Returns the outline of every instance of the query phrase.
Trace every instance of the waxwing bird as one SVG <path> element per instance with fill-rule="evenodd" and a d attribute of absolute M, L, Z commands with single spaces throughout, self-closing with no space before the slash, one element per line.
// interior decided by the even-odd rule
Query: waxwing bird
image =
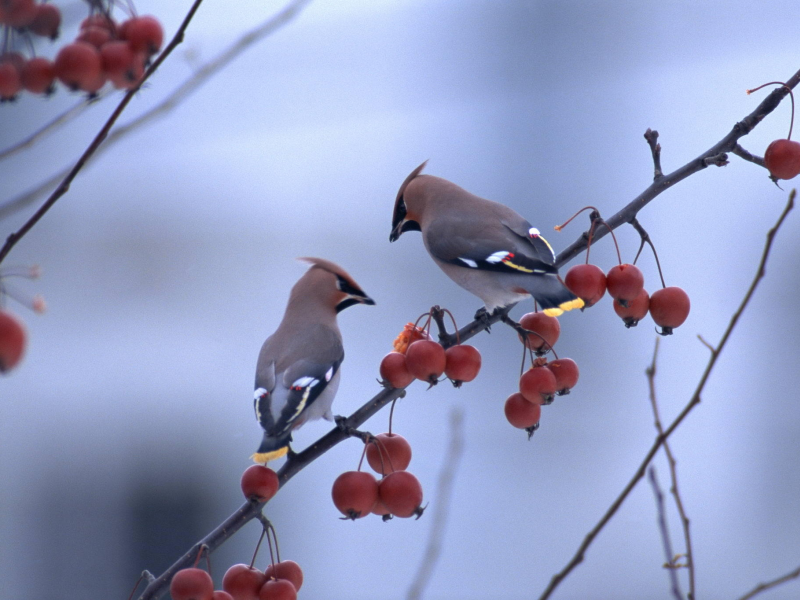
<path fill-rule="evenodd" d="M 421 231 L 425 247 L 438 266 L 455 282 L 481 299 L 489 312 L 532 296 L 549 315 L 556 316 L 564 311 L 582 307 L 584 303 L 568 290 L 558 278 L 553 250 L 537 229 L 515 211 L 501 204 L 478 197 L 442 178 L 421 174 L 424 162 L 408 176 L 400 188 L 395 203 L 390 241 L 395 241 L 406 231 Z"/>
<path fill-rule="evenodd" d="M 360 286 L 338 265 L 320 258 L 300 258 L 312 265 L 292 288 L 284 316 L 276 331 L 263 344 L 257 362 L 254 401 L 256 417 L 264 431 L 262 443 L 252 458 L 256 462 L 263 463 L 279 458 L 288 452 L 292 431 L 308 421 L 322 417 L 332 421 L 331 406 L 339 384 L 341 364 L 344 358 L 342 338 L 337 322 L 337 314 L 348 307 L 357 304 L 375 305 L 374 301 L 364 293 Z"/>

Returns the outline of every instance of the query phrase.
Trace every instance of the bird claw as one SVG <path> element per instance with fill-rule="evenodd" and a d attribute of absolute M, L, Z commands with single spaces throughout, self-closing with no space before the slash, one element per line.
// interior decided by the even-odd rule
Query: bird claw
<path fill-rule="evenodd" d="M 491 316 L 489 312 L 485 307 L 480 307 L 476 312 L 474 316 L 474 320 L 480 322 L 487 333 L 491 333 L 491 325 L 489 322 Z"/>

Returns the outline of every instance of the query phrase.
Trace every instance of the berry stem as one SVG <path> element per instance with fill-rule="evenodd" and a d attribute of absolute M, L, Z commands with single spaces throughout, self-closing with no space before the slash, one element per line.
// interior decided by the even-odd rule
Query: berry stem
<path fill-rule="evenodd" d="M 460 336 L 458 327 L 455 319 L 453 315 L 449 310 L 445 308 L 446 309 L 442 309 L 443 312 L 450 316 L 451 319 L 454 327 L 456 338 L 456 344 L 460 346 Z"/>
<path fill-rule="evenodd" d="M 791 133 L 792 135 L 795 107 L 793 93 L 792 89 L 784 82 L 775 81 L 763 84 L 755 88 L 746 90 L 746 92 L 748 95 L 765 87 L 771 85 L 779 85 L 787 89 L 789 93 L 790 97 L 791 105 L 791 116 L 789 134 L 788 132 L 787 140 L 791 140 Z"/>
<path fill-rule="evenodd" d="M 606 222 L 606 221 L 601 218 L 598 213 L 596 220 L 607 228 L 611 234 L 615 247 L 618 258 L 618 264 L 622 265 L 621 259 L 621 255 L 617 240 L 613 230 Z M 588 255 L 588 248 L 587 253 Z"/>
<path fill-rule="evenodd" d="M 391 404 L 389 418 L 389 424 L 388 433 L 390 434 L 392 433 L 393 413 L 397 399 L 394 399 Z"/>
<path fill-rule="evenodd" d="M 263 515 L 261 516 L 265 519 L 262 522 L 262 531 L 258 541 L 253 555 L 249 567 L 252 569 L 255 563 L 257 556 L 259 550 L 267 531 L 267 524 L 269 523 Z"/>
<path fill-rule="evenodd" d="M 365 443 L 363 448 L 362 453 L 358 466 L 357 471 L 361 471 L 362 466 L 364 458 L 366 453 L 367 443 Z"/>
<path fill-rule="evenodd" d="M 143 572 L 137 580 L 129 596 L 128 600 L 132 600 L 134 594 L 142 581 L 145 577 L 145 572 Z"/>
<path fill-rule="evenodd" d="M 648 233 L 638 221 L 635 217 L 629 222 L 639 234 L 641 239 L 641 243 L 633 263 L 635 265 L 642 250 L 646 242 L 651 247 L 656 263 L 660 279 L 662 284 L 662 288 L 666 287 L 665 282 L 657 253 L 653 243 Z"/>

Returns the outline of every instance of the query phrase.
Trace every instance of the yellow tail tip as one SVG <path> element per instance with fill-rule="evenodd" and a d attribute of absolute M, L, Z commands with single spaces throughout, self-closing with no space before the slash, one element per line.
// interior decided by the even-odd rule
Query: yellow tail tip
<path fill-rule="evenodd" d="M 286 446 L 270 452 L 262 453 L 256 453 L 251 456 L 251 458 L 255 463 L 264 464 L 268 463 L 270 461 L 276 460 L 286 455 L 289 449 L 288 446 Z"/>
<path fill-rule="evenodd" d="M 575 299 L 565 302 L 556 307 L 544 309 L 542 312 L 548 316 L 555 317 L 559 316 L 566 311 L 583 308 L 585 304 L 583 300 L 579 298 L 575 298 Z"/>

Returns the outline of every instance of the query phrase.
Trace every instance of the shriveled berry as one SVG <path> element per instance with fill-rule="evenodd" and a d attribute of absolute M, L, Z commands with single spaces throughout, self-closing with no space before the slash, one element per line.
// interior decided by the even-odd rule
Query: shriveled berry
<path fill-rule="evenodd" d="M 398 352 L 390 352 L 382 360 L 380 366 L 380 374 L 383 383 L 395 388 L 404 388 L 410 384 L 415 378 L 413 374 L 408 370 L 405 354 Z"/>
<path fill-rule="evenodd" d="M 786 139 L 778 139 L 769 144 L 764 156 L 764 163 L 774 179 L 782 179 L 786 180 L 791 179 L 800 174 L 800 143 Z"/>
<path fill-rule="evenodd" d="M 259 592 L 258 600 L 297 600 L 297 591 L 290 581 L 283 579 L 272 579 L 266 581 Z"/>
<path fill-rule="evenodd" d="M 446 362 L 446 356 L 445 351 L 441 345 L 434 341 L 430 340 L 419 340 L 410 345 L 406 353 L 406 361 L 408 369 L 417 379 L 428 382 L 429 384 L 434 385 L 445 370 Z"/>
<path fill-rule="evenodd" d="M 517 392 L 509 396 L 505 403 L 504 410 L 507 419 L 512 426 L 521 429 L 528 429 L 539 423 L 541 414 L 541 405 L 527 400 L 521 393 Z"/>
<path fill-rule="evenodd" d="M 661 335 L 670 335 L 673 329 L 683 324 L 688 316 L 690 309 L 690 301 L 688 296 L 685 291 L 678 287 L 666 287 L 653 293 L 650 299 L 649 311 L 656 324 L 662 328 Z"/>
<path fill-rule="evenodd" d="M 649 309 L 650 297 L 647 291 L 643 289 L 632 301 L 629 301 L 627 306 L 622 306 L 616 299 L 613 303 L 614 310 L 628 328 L 636 326 L 640 320 L 646 316 Z"/>
<path fill-rule="evenodd" d="M 173 577 L 170 586 L 170 594 L 173 600 L 211 600 L 214 590 L 213 582 L 208 572 L 197 568 L 187 568 L 178 571 Z"/>
<path fill-rule="evenodd" d="M 622 306 L 626 305 L 638 296 L 644 286 L 644 280 L 642 272 L 635 265 L 629 264 L 623 264 L 612 267 L 606 276 L 607 290 L 610 296 L 619 302 Z"/>
<path fill-rule="evenodd" d="M 245 564 L 235 564 L 228 569 L 224 575 L 222 584 L 223 590 L 230 594 L 236 600 L 258 600 L 260 590 L 267 578 L 265 574 L 258 569 Z"/>
<path fill-rule="evenodd" d="M 382 475 L 388 474 L 394 471 L 407 469 L 412 457 L 412 451 L 409 443 L 404 437 L 395 433 L 383 433 L 375 436 L 376 439 L 368 444 L 366 454 L 369 465 L 373 470 Z"/>
<path fill-rule="evenodd" d="M 555 376 L 551 370 L 540 366 L 531 368 L 522 375 L 520 379 L 520 393 L 530 402 L 538 404 L 550 404 L 552 401 L 557 389 Z"/>
<path fill-rule="evenodd" d="M 579 378 L 579 370 L 577 364 L 571 358 L 560 358 L 548 363 L 545 367 L 551 371 L 554 375 L 556 380 L 556 391 L 558 395 L 565 395 L 575 386 Z"/>
<path fill-rule="evenodd" d="M 403 331 L 397 336 L 393 343 L 394 350 L 400 353 L 405 354 L 410 344 L 419 340 L 426 340 L 430 339 L 430 336 L 423 328 L 416 326 L 412 323 L 407 323 L 404 327 Z"/>
<path fill-rule="evenodd" d="M 419 518 L 423 511 L 421 507 L 423 496 L 422 486 L 414 475 L 407 471 L 396 471 L 381 479 L 379 486 L 379 498 L 392 515 L 402 518 L 408 518 L 415 515 Z"/>
<path fill-rule="evenodd" d="M 475 347 L 468 345 L 457 345 L 449 348 L 445 351 L 446 359 L 446 363 L 444 372 L 447 377 L 452 380 L 456 387 L 460 387 L 462 382 L 469 382 L 474 380 L 480 370 L 481 364 L 481 356 L 479 351 Z"/>
<path fill-rule="evenodd" d="M 0 310 L 0 373 L 5 373 L 14 368 L 20 361 L 24 353 L 27 337 L 22 323 L 8 312 Z"/>
<path fill-rule="evenodd" d="M 580 264 L 572 267 L 568 270 L 564 280 L 567 288 L 580 298 L 584 300 L 586 307 L 592 306 L 600 300 L 605 293 L 606 289 L 606 277 L 602 270 L 595 265 L 589 264 Z"/>
<path fill-rule="evenodd" d="M 271 499 L 277 492 L 279 488 L 279 480 L 277 475 L 274 470 L 262 465 L 252 465 L 246 469 L 241 478 L 241 488 L 245 498 L 249 499 L 253 498 L 261 502 L 265 502 Z"/>
<path fill-rule="evenodd" d="M 556 317 L 549 316 L 542 312 L 532 312 L 524 315 L 520 320 L 519 324 L 525 329 L 534 333 L 527 335 L 527 339 L 522 341 L 530 348 L 535 351 L 541 350 L 545 352 L 549 351 L 555 344 L 559 338 L 560 334 L 560 323 Z"/>
<path fill-rule="evenodd" d="M 338 510 L 348 519 L 356 520 L 369 514 L 378 497 L 378 484 L 374 476 L 369 473 L 361 471 L 350 471 L 341 474 L 335 481 L 332 488 L 332 499 Z"/>
<path fill-rule="evenodd" d="M 290 581 L 298 592 L 302 586 L 304 578 L 302 570 L 298 563 L 290 560 L 286 560 L 270 565 L 265 571 L 266 578 L 283 579 Z"/>

